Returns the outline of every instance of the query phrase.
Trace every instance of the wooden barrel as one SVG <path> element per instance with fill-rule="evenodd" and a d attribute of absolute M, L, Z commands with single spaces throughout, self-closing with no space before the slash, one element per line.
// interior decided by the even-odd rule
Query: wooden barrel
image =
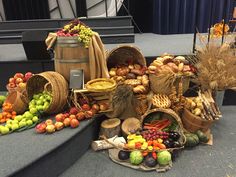
<path fill-rule="evenodd" d="M 57 41 L 55 48 L 55 58 L 54 63 L 55 67 L 55 71 L 59 73 L 64 76 L 64 77 L 69 83 L 70 77 L 70 70 L 79 69 L 83 69 L 84 73 L 84 77 L 85 83 L 90 80 L 90 73 L 89 60 L 89 56 L 88 49 L 84 47 L 84 44 L 79 42 L 77 37 L 59 37 L 58 36 Z"/>

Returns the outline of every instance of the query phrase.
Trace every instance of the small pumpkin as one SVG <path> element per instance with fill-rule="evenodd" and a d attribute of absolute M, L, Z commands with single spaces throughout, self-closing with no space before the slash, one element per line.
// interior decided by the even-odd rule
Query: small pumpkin
<path fill-rule="evenodd" d="M 186 138 L 186 141 L 185 146 L 188 147 L 193 147 L 198 145 L 199 143 L 199 139 L 197 135 L 192 133 L 187 133 L 185 134 Z"/>

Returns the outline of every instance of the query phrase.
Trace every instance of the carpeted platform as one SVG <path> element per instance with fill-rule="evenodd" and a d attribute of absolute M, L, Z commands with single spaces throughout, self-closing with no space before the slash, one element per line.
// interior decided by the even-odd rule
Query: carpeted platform
<path fill-rule="evenodd" d="M 55 133 L 50 135 L 42 134 L 37 134 L 34 129 L 30 129 L 22 132 L 9 134 L 10 135 L 0 136 L 0 150 L 1 154 L 0 167 L 0 176 L 3 177 L 7 176 L 24 177 L 52 177 L 57 176 L 70 166 L 73 163 L 82 155 L 85 153 L 90 145 L 90 143 L 97 135 L 98 128 L 99 122 L 103 119 L 102 116 L 86 121 L 82 121 L 79 127 L 75 129 L 67 128 Z"/>
<path fill-rule="evenodd" d="M 90 150 L 79 159 L 73 166 L 63 173 L 60 177 L 112 177 L 141 177 L 145 176 L 152 177 L 218 177 L 236 177 L 236 128 L 235 130 L 236 121 L 235 117 L 236 111 L 236 107 L 228 106 L 223 108 L 223 118 L 219 121 L 214 124 L 212 131 L 214 138 L 214 142 L 213 146 L 209 146 L 201 145 L 193 149 L 189 150 L 184 150 L 173 164 L 173 168 L 169 171 L 165 173 L 148 172 L 144 172 L 138 171 L 118 165 L 111 161 L 108 156 L 106 152 L 94 152 Z"/>

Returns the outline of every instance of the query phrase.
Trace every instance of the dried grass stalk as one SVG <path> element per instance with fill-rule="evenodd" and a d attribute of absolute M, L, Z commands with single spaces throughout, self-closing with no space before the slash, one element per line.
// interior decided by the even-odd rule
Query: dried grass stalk
<path fill-rule="evenodd" d="M 235 50 L 229 46 L 231 45 L 226 44 L 226 43 L 221 46 L 216 45 L 218 44 L 212 43 L 210 43 L 199 49 L 196 55 L 197 61 L 195 65 L 198 71 L 197 83 L 204 89 L 221 90 L 230 89 L 234 87 L 236 87 L 236 57 L 234 51 Z"/>

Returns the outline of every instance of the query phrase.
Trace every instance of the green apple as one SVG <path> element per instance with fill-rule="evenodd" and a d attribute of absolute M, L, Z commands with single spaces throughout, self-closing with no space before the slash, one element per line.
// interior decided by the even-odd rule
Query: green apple
<path fill-rule="evenodd" d="M 30 101 L 29 105 L 36 105 L 36 101 L 34 99 Z"/>
<path fill-rule="evenodd" d="M 11 128 L 13 131 L 19 129 L 19 125 L 15 123 L 13 123 L 11 127 Z"/>
<path fill-rule="evenodd" d="M 6 124 L 5 127 L 9 128 L 10 130 L 12 125 L 13 124 Z"/>
<path fill-rule="evenodd" d="M 1 133 L 1 129 L 5 127 L 2 125 L 0 125 L 0 131 Z"/>
<path fill-rule="evenodd" d="M 2 127 L 1 129 L 1 133 L 4 135 L 9 133 L 10 129 L 7 127 Z"/>
<path fill-rule="evenodd" d="M 43 101 L 45 97 L 43 96 L 45 95 L 43 95 L 39 97 L 39 100 Z"/>
<path fill-rule="evenodd" d="M 32 120 L 34 123 L 39 121 L 39 118 L 36 116 L 35 115 L 32 119 Z"/>
<path fill-rule="evenodd" d="M 19 122 L 19 127 L 21 128 L 26 126 L 28 124 L 24 121 L 20 121 L 22 122 Z"/>
<path fill-rule="evenodd" d="M 35 108 L 30 108 L 30 113 L 34 115 L 36 112 L 37 114 L 37 109 Z"/>
<path fill-rule="evenodd" d="M 39 111 L 43 111 L 44 110 L 42 105 L 38 105 L 40 106 L 37 106 L 37 108 Z"/>
<path fill-rule="evenodd" d="M 49 106 L 49 103 L 47 102 L 45 102 L 43 106 L 43 110 L 47 110 Z"/>
<path fill-rule="evenodd" d="M 34 96 L 33 94 L 33 99 L 35 100 L 39 99 L 40 95 L 39 94 L 35 94 Z"/>
<path fill-rule="evenodd" d="M 33 123 L 33 121 L 31 120 L 27 120 L 26 122 L 28 126 L 32 125 Z"/>
<path fill-rule="evenodd" d="M 19 122 L 26 122 L 27 120 L 28 119 L 24 118 Z"/>
<path fill-rule="evenodd" d="M 12 124 L 18 124 L 20 122 L 18 120 L 14 119 L 12 122 Z"/>
<path fill-rule="evenodd" d="M 7 120 L 6 124 L 12 124 L 12 120 Z"/>
<path fill-rule="evenodd" d="M 43 105 L 43 101 L 41 100 L 37 100 L 36 103 L 38 105 Z"/>
<path fill-rule="evenodd" d="M 32 119 L 33 118 L 33 114 L 27 111 L 25 114 L 26 119 Z"/>
<path fill-rule="evenodd" d="M 29 110 L 36 107 L 35 105 L 29 105 L 28 109 L 29 107 Z"/>
<path fill-rule="evenodd" d="M 18 122 L 22 120 L 23 118 L 23 116 L 21 115 L 17 115 L 14 120 L 17 120 Z"/>

